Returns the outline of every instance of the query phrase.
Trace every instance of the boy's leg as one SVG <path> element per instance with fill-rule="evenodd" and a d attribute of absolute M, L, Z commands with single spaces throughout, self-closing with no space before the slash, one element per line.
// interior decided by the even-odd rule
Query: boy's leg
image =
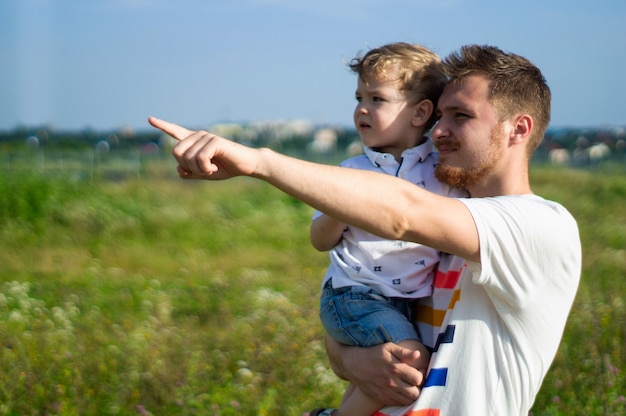
<path fill-rule="evenodd" d="M 324 289 L 320 309 L 320 317 L 328 333 L 337 341 L 344 344 L 366 347 L 386 342 L 395 342 L 407 348 L 423 350 L 421 343 L 416 340 L 407 340 L 407 338 L 418 338 L 415 326 L 408 318 L 406 300 L 391 301 L 369 288 L 359 286 L 354 287 L 334 289 L 328 284 Z M 341 408 L 332 413 L 336 416 L 370 416 L 386 404 L 378 402 L 366 395 L 354 385 L 350 384 L 344 393 Z M 424 363 L 420 362 L 426 368 L 430 357 L 426 357 Z"/>
<path fill-rule="evenodd" d="M 343 398 L 341 408 L 334 412 L 332 416 L 370 416 L 377 411 L 386 405 L 386 403 L 381 403 L 374 400 L 365 394 L 353 384 L 349 384 Z M 406 340 L 398 342 L 398 344 L 408 349 L 415 350 L 424 350 L 423 346 L 418 340 Z M 415 363 L 408 363 L 418 368 L 427 368 L 430 357 L 431 356 L 427 355 L 422 357 Z"/>
<path fill-rule="evenodd" d="M 383 407 L 386 404 L 377 402 L 366 395 L 362 391 L 352 384 L 349 385 L 344 394 L 341 406 L 340 408 L 333 412 L 333 416 L 370 416 Z"/>

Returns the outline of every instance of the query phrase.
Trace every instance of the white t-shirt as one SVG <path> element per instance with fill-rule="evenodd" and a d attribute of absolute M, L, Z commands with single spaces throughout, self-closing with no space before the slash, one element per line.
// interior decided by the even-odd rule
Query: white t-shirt
<path fill-rule="evenodd" d="M 332 278 L 332 283 L 335 288 L 358 285 L 366 285 L 389 297 L 416 298 L 428 296 L 432 293 L 432 282 L 435 267 L 440 258 L 438 250 L 411 242 L 387 240 L 355 227 L 347 226 L 338 245 L 329 251 L 330 265 L 322 285 Z M 440 182 L 434 177 L 434 171 L 438 161 L 438 154 L 434 152 L 433 142 L 429 139 L 422 144 L 404 151 L 399 164 L 390 153 L 381 153 L 366 147 L 365 154 L 348 159 L 339 166 L 383 173 L 402 178 L 435 193 L 446 196 L 459 197 L 467 196 L 465 192 Z M 314 214 L 313 220 L 321 215 L 319 211 Z"/>
<path fill-rule="evenodd" d="M 458 257 L 447 255 L 442 257 L 435 280 L 433 297 L 422 300 L 424 308 L 418 312 L 418 324 L 426 345 L 434 345 L 428 375 L 418 400 L 410 407 L 382 409 L 380 415 L 495 416 L 527 416 L 556 353 L 579 283 L 581 268 L 581 246 L 576 222 L 562 206 L 534 195 L 463 199 L 474 219 L 480 238 L 480 264 L 466 262 Z"/>

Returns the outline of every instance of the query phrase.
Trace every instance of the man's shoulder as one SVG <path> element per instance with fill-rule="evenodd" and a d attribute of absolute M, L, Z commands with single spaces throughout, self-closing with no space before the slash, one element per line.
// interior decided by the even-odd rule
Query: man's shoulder
<path fill-rule="evenodd" d="M 545 211 L 545 215 L 551 212 L 564 217 L 571 217 L 571 215 L 565 207 L 559 203 L 534 194 L 524 194 L 522 195 L 508 195 L 465 199 L 464 202 L 469 207 L 475 207 L 479 210 L 485 210 L 490 208 L 496 211 L 500 211 L 507 213 L 530 214 L 515 216 L 517 218 L 532 217 L 539 214 L 539 211 Z"/>

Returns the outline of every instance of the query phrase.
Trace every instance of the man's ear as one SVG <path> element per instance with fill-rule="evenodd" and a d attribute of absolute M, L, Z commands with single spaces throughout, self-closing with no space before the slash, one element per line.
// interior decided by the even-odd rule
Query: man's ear
<path fill-rule="evenodd" d="M 414 114 L 412 121 L 412 126 L 417 127 L 424 126 L 428 121 L 432 114 L 434 110 L 434 106 L 431 100 L 427 99 L 423 99 L 423 100 L 416 104 Z"/>
<path fill-rule="evenodd" d="M 526 142 L 529 138 L 531 134 L 533 126 L 533 121 L 531 116 L 527 114 L 523 114 L 516 117 L 513 121 L 513 128 L 511 132 L 510 141 L 510 145 L 520 144 L 518 143 Z"/>

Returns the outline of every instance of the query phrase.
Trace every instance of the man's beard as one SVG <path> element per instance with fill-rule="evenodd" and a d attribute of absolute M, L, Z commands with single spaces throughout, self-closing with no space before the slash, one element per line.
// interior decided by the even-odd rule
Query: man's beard
<path fill-rule="evenodd" d="M 501 136 L 503 129 L 501 122 L 492 129 L 490 136 L 490 144 L 487 152 L 478 160 L 472 165 L 468 167 L 463 167 L 451 166 L 441 163 L 438 164 L 435 170 L 435 175 L 438 180 L 451 186 L 459 188 L 466 188 L 478 184 L 488 176 L 497 162 L 501 157 L 503 152 L 503 148 L 500 144 Z"/>

